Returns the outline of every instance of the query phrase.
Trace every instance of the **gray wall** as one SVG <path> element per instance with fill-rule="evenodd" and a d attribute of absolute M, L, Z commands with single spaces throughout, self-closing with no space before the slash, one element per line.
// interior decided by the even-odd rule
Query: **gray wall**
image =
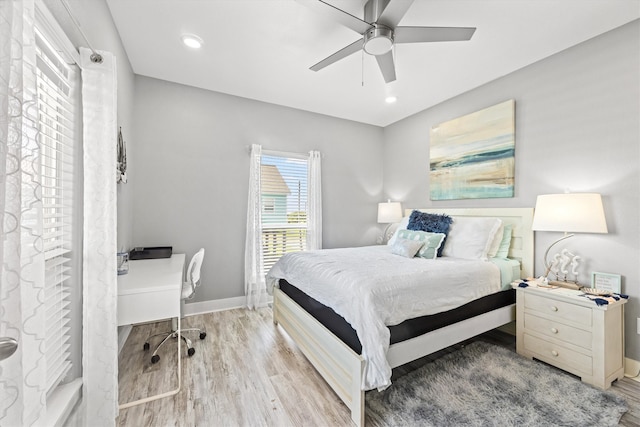
<path fill-rule="evenodd" d="M 580 280 L 588 284 L 592 271 L 617 273 L 623 275 L 623 291 L 631 296 L 626 308 L 626 356 L 640 361 L 640 338 L 636 330 L 636 318 L 640 316 L 640 242 L 640 20 L 627 25 L 541 61 L 385 128 L 384 133 L 384 192 L 395 200 L 402 201 L 405 208 L 426 207 L 534 207 L 537 194 L 559 193 L 567 189 L 573 192 L 598 192 L 602 194 L 609 231 L 607 235 L 579 234 L 554 248 L 568 247 L 586 260 Z M 434 125 L 498 103 L 508 99 L 516 99 L 516 193 L 514 198 L 433 202 L 429 200 L 428 158 L 429 154 L 429 130 Z M 536 232 L 536 275 L 544 274 L 542 257 L 547 247 L 562 234 Z"/>
<path fill-rule="evenodd" d="M 136 162 L 131 168 L 130 184 L 135 188 L 133 242 L 138 246 L 172 245 L 175 252 L 185 252 L 189 258 L 202 246 L 206 251 L 202 272 L 203 282 L 194 301 L 203 301 L 244 296 L 244 254 L 249 168 L 249 146 L 253 143 L 261 144 L 264 149 L 302 153 L 316 149 L 322 153 L 323 217 L 323 239 L 325 248 L 374 244 L 380 230 L 376 222 L 376 209 L 382 195 L 382 129 L 372 126 L 143 77 L 136 75 L 134 103 L 135 119 L 133 137 L 136 149 Z"/>

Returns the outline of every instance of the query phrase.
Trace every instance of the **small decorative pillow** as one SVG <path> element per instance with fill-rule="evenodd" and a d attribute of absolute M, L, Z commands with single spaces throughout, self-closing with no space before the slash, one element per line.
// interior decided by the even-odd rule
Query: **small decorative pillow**
<path fill-rule="evenodd" d="M 442 245 L 445 238 L 445 233 L 435 233 L 420 231 L 404 230 L 400 230 L 398 234 L 398 239 L 405 239 L 411 241 L 417 241 L 421 242 L 422 246 L 415 256 L 428 259 L 435 259 L 437 256 L 437 251 Z"/>
<path fill-rule="evenodd" d="M 413 230 L 437 233 L 445 233 L 445 241 L 446 241 L 450 226 L 454 220 L 450 216 L 443 214 L 434 214 L 422 212 L 415 210 L 413 210 L 409 218 L 409 222 L 407 226 L 407 230 Z M 442 256 L 442 251 L 444 246 L 444 242 L 438 250 L 437 256 Z"/>
<path fill-rule="evenodd" d="M 513 224 L 505 224 L 502 238 L 498 249 L 495 256 L 497 258 L 508 258 L 510 246 L 511 246 L 511 240 L 513 232 Z"/>
<path fill-rule="evenodd" d="M 470 259 L 479 259 L 484 261 L 488 260 L 487 255 L 491 244 L 496 233 L 503 222 L 499 218 L 483 217 L 462 217 L 455 217 L 448 234 L 446 244 L 443 252 L 443 256 Z"/>
<path fill-rule="evenodd" d="M 397 227 L 396 228 L 394 233 L 388 241 L 387 244 L 389 245 L 393 245 L 396 241 L 399 230 L 406 229 L 409 221 L 410 216 L 406 216 L 399 222 Z"/>
<path fill-rule="evenodd" d="M 417 240 L 409 240 L 397 237 L 395 241 L 391 246 L 391 252 L 394 254 L 409 258 L 413 258 L 416 254 L 423 246 L 424 242 Z"/>

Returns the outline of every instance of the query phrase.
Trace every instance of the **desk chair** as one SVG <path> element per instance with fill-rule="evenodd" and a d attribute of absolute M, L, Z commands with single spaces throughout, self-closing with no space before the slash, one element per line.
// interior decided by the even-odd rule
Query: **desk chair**
<path fill-rule="evenodd" d="M 150 347 L 149 341 L 154 337 L 159 336 L 166 336 L 156 348 L 151 357 L 151 363 L 155 364 L 161 359 L 157 353 L 163 344 L 171 338 L 179 338 L 185 341 L 187 349 L 187 355 L 190 357 L 195 354 L 195 349 L 193 348 L 191 340 L 183 335 L 186 332 L 198 332 L 200 340 L 203 340 L 206 336 L 206 332 L 204 329 L 194 328 L 181 329 L 180 333 L 177 332 L 177 320 L 172 318 L 172 330 L 168 332 L 153 335 L 148 338 L 143 347 L 146 352 Z M 192 299 L 196 291 L 200 284 L 200 272 L 204 255 L 204 250 L 202 247 L 192 258 L 187 269 L 186 276 L 186 280 L 182 285 L 181 299 L 182 305 L 186 299 Z"/>

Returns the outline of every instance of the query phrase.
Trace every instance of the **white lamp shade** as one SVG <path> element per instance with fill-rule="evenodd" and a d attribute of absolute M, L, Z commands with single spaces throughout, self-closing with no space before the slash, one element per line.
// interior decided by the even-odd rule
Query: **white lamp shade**
<path fill-rule="evenodd" d="M 386 202 L 378 204 L 378 212 L 377 223 L 392 223 L 399 222 L 402 218 L 402 210 L 400 202 Z"/>
<path fill-rule="evenodd" d="M 537 198 L 532 227 L 533 230 L 579 233 L 608 233 L 601 196 L 596 193 L 568 193 L 561 194 L 539 195 Z"/>

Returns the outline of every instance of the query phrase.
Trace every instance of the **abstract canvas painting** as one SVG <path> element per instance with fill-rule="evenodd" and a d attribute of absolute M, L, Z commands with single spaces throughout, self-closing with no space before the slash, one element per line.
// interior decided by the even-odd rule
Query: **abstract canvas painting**
<path fill-rule="evenodd" d="M 514 112 L 515 100 L 509 100 L 470 114 L 433 126 L 430 131 L 430 200 L 474 199 L 481 198 L 505 198 L 514 196 L 514 171 L 515 157 Z"/>

